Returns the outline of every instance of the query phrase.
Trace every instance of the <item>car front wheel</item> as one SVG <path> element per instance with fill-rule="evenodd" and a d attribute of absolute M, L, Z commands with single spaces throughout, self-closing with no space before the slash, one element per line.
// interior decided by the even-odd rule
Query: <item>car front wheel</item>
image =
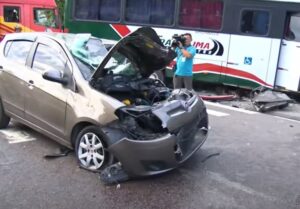
<path fill-rule="evenodd" d="M 1 99 L 0 100 L 0 129 L 6 128 L 8 125 L 10 121 L 10 118 L 5 114 Z"/>
<path fill-rule="evenodd" d="M 81 130 L 77 136 L 76 139 L 75 149 L 77 158 L 80 165 L 82 167 L 88 170 L 93 171 L 97 171 L 102 169 L 108 164 L 109 160 L 109 154 L 105 149 L 106 144 L 105 143 L 105 138 L 99 127 L 95 126 L 88 126 Z"/>

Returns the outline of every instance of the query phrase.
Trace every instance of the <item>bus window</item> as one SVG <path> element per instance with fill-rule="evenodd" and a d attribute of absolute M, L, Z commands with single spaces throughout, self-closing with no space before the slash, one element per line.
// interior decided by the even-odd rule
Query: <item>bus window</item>
<path fill-rule="evenodd" d="M 246 33 L 258 35 L 265 35 L 268 33 L 269 27 L 269 12 L 265 11 L 257 10 L 245 10 L 242 12 L 241 21 L 241 32 Z"/>
<path fill-rule="evenodd" d="M 48 27 L 57 28 L 56 18 L 54 9 L 48 9 L 34 8 L 34 20 L 35 24 L 42 25 Z"/>
<path fill-rule="evenodd" d="M 93 20 L 114 21 L 119 21 L 120 19 L 121 7 L 121 0 L 75 0 L 75 18 L 82 19 Z"/>
<path fill-rule="evenodd" d="M 218 30 L 220 30 L 222 25 L 223 11 L 223 1 L 221 0 L 215 0 L 211 1 L 207 0 L 182 0 L 180 5 L 179 24 L 180 26 L 198 28 Z"/>
<path fill-rule="evenodd" d="M 20 21 L 20 9 L 19 7 L 5 6 L 4 7 L 4 21 L 7 22 L 14 22 L 19 23 Z"/>
<path fill-rule="evenodd" d="M 152 24 L 153 25 L 173 25 L 174 21 L 175 0 L 143 0 L 145 1 L 137 0 L 127 0 L 126 2 L 125 17 L 125 21 L 132 23 Z"/>
<path fill-rule="evenodd" d="M 288 35 L 286 32 L 285 37 L 286 39 L 293 40 L 299 42 L 300 40 L 300 13 L 296 13 L 298 14 L 294 14 L 290 17 L 289 30 Z"/>

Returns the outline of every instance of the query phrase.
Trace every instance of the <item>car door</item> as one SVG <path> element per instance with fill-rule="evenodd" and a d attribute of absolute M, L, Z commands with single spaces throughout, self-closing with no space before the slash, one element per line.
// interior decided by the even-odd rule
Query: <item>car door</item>
<path fill-rule="evenodd" d="M 42 77 L 43 73 L 50 70 L 57 70 L 71 78 L 71 70 L 70 63 L 62 47 L 54 40 L 47 38 L 40 38 L 36 43 L 36 47 L 32 57 L 31 70 L 29 76 L 28 85 L 25 102 L 25 119 L 47 132 L 58 137 L 63 138 L 65 126 L 66 104 L 67 98 L 71 90 L 69 89 L 68 85 L 63 85 L 59 83 L 47 80 Z"/>
<path fill-rule="evenodd" d="M 24 94 L 27 87 L 27 83 L 26 78 L 28 74 L 28 70 L 25 66 L 26 60 L 33 43 L 32 41 L 20 40 L 10 40 L 6 42 L 3 53 L 1 51 L 0 70 L 0 96 L 2 100 L 5 110 L 15 116 L 20 118 L 24 118 L 24 101 L 25 97 Z"/>

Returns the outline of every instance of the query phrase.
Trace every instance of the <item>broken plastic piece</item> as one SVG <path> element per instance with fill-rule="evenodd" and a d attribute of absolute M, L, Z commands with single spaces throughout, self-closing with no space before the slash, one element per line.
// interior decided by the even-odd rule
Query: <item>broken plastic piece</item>
<path fill-rule="evenodd" d="M 122 182 L 129 180 L 129 176 L 128 175 L 123 169 L 121 164 L 119 163 L 117 163 L 110 166 L 103 170 L 100 174 L 100 178 L 104 183 L 109 184 L 114 184 Z"/>
<path fill-rule="evenodd" d="M 257 111 L 262 112 L 264 112 L 276 109 L 281 109 L 287 107 L 289 104 L 295 102 L 285 94 L 280 92 L 276 92 L 271 90 L 264 87 L 260 87 L 258 88 L 253 90 L 250 95 L 252 103 Z"/>
<path fill-rule="evenodd" d="M 74 151 L 70 149 L 65 147 L 61 147 L 60 149 L 59 147 L 59 152 L 57 153 L 49 154 L 44 156 L 45 159 L 55 159 L 55 158 L 68 156 L 69 152 L 70 153 Z"/>
<path fill-rule="evenodd" d="M 204 100 L 213 101 L 230 101 L 236 99 L 236 95 L 200 95 L 200 98 Z"/>

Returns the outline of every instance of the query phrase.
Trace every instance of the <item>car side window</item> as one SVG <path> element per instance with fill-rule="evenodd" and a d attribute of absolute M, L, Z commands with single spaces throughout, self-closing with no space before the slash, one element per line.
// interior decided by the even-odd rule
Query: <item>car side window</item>
<path fill-rule="evenodd" d="M 4 56 L 11 60 L 12 60 L 25 65 L 27 57 L 29 53 L 32 43 L 31 41 L 8 41 L 5 46 L 4 52 Z"/>
<path fill-rule="evenodd" d="M 65 71 L 67 63 L 67 60 L 64 54 L 60 51 L 43 44 L 38 44 L 34 57 L 32 67 L 32 69 L 36 70 L 42 73 L 46 71 L 47 70 L 58 70 L 63 74 Z"/>

